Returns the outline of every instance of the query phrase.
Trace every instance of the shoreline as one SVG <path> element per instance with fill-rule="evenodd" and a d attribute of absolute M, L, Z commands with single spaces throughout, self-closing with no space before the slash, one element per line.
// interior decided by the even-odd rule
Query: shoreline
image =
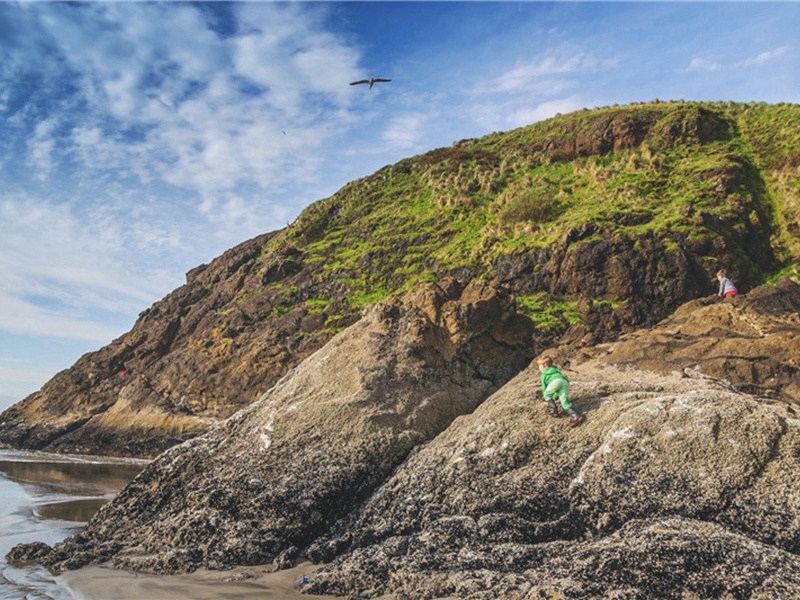
<path fill-rule="evenodd" d="M 146 467 L 153 459 L 127 457 L 122 457 L 110 455 L 86 454 L 58 453 L 27 449 L 16 448 L 0 443 L 0 455 L 8 460 L 18 462 L 41 462 L 45 459 L 49 462 L 59 464 L 84 464 L 88 465 L 101 464 L 109 464 L 130 465 Z"/>
<path fill-rule="evenodd" d="M 122 570 L 107 566 L 90 566 L 60 574 L 58 579 L 76 600 L 215 600 L 222 598 L 229 600 L 266 600 L 335 599 L 339 596 L 324 596 L 305 594 L 300 591 L 300 582 L 303 576 L 310 574 L 320 567 L 309 562 L 304 562 L 292 568 L 276 571 L 273 565 L 239 567 L 224 571 L 201 569 L 189 574 L 169 575 L 148 574 Z M 392 596 L 385 596 L 384 600 L 390 600 Z"/>

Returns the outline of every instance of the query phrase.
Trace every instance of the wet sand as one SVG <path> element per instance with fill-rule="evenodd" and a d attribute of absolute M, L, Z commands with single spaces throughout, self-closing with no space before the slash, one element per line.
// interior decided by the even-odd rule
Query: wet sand
<path fill-rule="evenodd" d="M 217 571 L 199 570 L 191 574 L 170 576 L 143 574 L 103 567 L 88 567 L 63 574 L 60 579 L 77 600 L 217 600 L 221 598 L 228 600 L 290 600 L 331 599 L 336 597 L 304 594 L 299 591 L 302 577 L 310 574 L 320 567 L 309 563 L 304 563 L 291 569 L 273 572 L 272 566 L 241 567 L 228 571 Z M 389 595 L 384 600 L 391 600 Z"/>
<path fill-rule="evenodd" d="M 3 557 L 17 544 L 39 541 L 52 545 L 79 531 L 98 508 L 115 496 L 149 461 L 100 457 L 58 455 L 40 452 L 0 449 L 0 600 L 46 599 L 61 600 L 72 600 L 72 596 L 51 573 L 36 564 L 9 565 Z"/>

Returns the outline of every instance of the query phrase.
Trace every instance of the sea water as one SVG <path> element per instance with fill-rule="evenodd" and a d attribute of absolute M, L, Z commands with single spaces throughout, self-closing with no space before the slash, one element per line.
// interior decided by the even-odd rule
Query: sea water
<path fill-rule="evenodd" d="M 0 600 L 71 600 L 72 596 L 60 579 L 38 565 L 12 566 L 5 561 L 5 556 L 16 544 L 40 541 L 52 545 L 80 530 L 96 511 L 132 479 L 146 465 L 146 461 L 80 456 L 70 456 L 0 449 Z"/>

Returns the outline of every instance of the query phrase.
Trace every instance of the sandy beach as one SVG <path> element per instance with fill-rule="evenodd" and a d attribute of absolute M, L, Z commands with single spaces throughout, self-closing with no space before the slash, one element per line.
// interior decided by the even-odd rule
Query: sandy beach
<path fill-rule="evenodd" d="M 160 575 L 143 574 L 100 566 L 89 567 L 65 573 L 59 578 L 77 600 L 207 600 L 223 598 L 227 600 L 283 599 L 288 600 L 295 599 L 336 598 L 332 596 L 321 596 L 302 594 L 299 590 L 302 577 L 315 571 L 318 567 L 307 562 L 290 569 L 275 572 L 271 566 L 241 567 L 228 571 L 199 570 L 191 574 L 166 576 Z"/>

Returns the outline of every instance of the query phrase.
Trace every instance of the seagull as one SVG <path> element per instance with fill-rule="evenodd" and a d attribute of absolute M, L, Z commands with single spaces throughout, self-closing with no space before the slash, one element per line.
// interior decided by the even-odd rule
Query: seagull
<path fill-rule="evenodd" d="M 393 79 L 378 78 L 372 77 L 368 80 L 361 80 L 353 82 L 349 85 L 368 84 L 370 89 L 372 89 L 374 83 L 381 82 L 389 82 Z"/>

